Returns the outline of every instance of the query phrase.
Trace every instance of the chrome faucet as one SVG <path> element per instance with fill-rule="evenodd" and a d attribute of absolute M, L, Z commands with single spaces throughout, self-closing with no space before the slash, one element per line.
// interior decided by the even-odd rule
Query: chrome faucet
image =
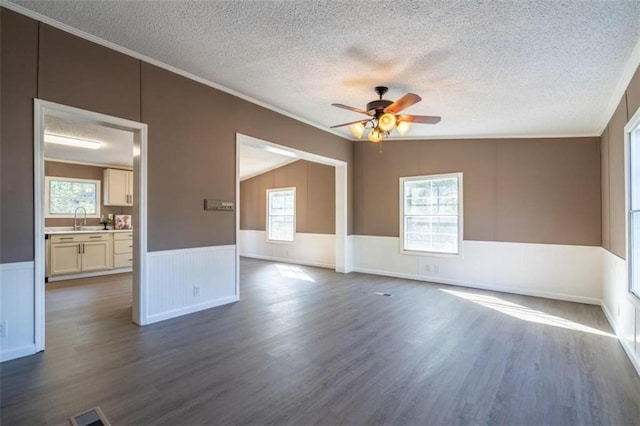
<path fill-rule="evenodd" d="M 73 230 L 79 230 L 83 227 L 81 226 L 86 226 L 86 219 L 87 213 L 85 208 L 81 207 L 77 207 L 74 212 L 74 223 Z M 79 210 L 82 210 L 84 213 L 83 220 L 83 224 L 80 226 L 77 225 L 78 213 Z"/>

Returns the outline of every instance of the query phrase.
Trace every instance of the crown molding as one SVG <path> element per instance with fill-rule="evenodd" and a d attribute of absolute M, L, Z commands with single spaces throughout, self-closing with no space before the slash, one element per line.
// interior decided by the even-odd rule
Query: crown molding
<path fill-rule="evenodd" d="M 119 52 L 197 82 L 277 113 L 339 137 L 345 140 L 349 140 L 345 136 L 330 128 L 326 127 L 290 112 L 251 97 L 219 84 L 150 57 L 83 31 L 31 10 L 19 5 L 10 2 L 6 0 L 0 0 L 0 6 L 26 16 L 81 38 Z"/>
<path fill-rule="evenodd" d="M 348 141 L 355 141 L 359 140 L 307 119 L 214 82 L 175 67 L 137 52 L 88 33 L 6 0 L 0 0 L 0 5 L 15 12 L 29 17 L 79 37 L 135 58 L 233 96 L 334 135 Z M 598 126 L 598 134 L 563 134 L 557 135 L 551 134 L 527 135 L 454 135 L 399 138 L 390 140 L 422 140 L 445 139 L 498 139 L 517 138 L 521 139 L 534 138 L 571 138 L 600 136 L 606 127 L 618 104 L 620 99 L 625 92 L 633 76 L 640 64 L 640 39 L 632 52 L 615 87 L 609 102 L 603 112 L 602 118 Z"/>
<path fill-rule="evenodd" d="M 614 89 L 611 97 L 603 113 L 602 120 L 599 125 L 599 135 L 601 135 L 604 131 L 615 111 L 622 97 L 626 91 L 636 71 L 640 65 L 640 39 L 632 51 L 632 52 Z"/>
<path fill-rule="evenodd" d="M 593 134 L 544 134 L 522 135 L 469 135 L 438 135 L 419 137 L 394 137 L 387 139 L 383 139 L 382 142 L 388 141 L 393 142 L 431 140 L 471 140 L 476 139 L 481 140 L 492 139 L 496 140 L 509 139 L 550 139 L 573 138 L 583 138 L 600 137 L 599 134 L 591 133 Z M 353 142 L 370 142 L 365 138 L 359 139 L 353 138 L 348 139 Z"/>

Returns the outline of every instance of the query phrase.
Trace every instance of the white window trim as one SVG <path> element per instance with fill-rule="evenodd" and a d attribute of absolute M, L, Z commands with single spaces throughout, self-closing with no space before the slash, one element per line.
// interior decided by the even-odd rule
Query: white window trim
<path fill-rule="evenodd" d="M 295 244 L 297 221 L 296 223 L 297 216 L 296 195 L 296 187 L 286 187 L 284 188 L 272 188 L 266 190 L 266 221 L 265 225 L 266 235 L 266 240 L 268 243 L 281 244 Z M 270 208 L 269 204 L 270 198 L 270 193 L 275 192 L 281 192 L 283 191 L 293 191 L 294 212 L 293 217 L 293 238 L 291 241 L 285 240 L 274 240 L 269 238 L 270 232 L 269 233 L 270 223 L 269 219 L 270 213 Z"/>
<path fill-rule="evenodd" d="M 633 293 L 632 286 L 632 269 L 631 248 L 632 244 L 631 213 L 631 191 L 633 190 L 631 179 L 631 150 L 632 134 L 637 131 L 640 131 L 640 107 L 625 126 L 624 133 L 624 155 L 625 191 L 625 215 L 626 237 L 625 259 L 627 272 L 626 277 L 627 283 L 627 298 L 636 308 L 640 309 L 640 294 Z"/>
<path fill-rule="evenodd" d="M 62 180 L 74 182 L 95 183 L 96 185 L 96 214 L 86 214 L 87 218 L 101 218 L 101 180 L 73 178 L 56 176 L 45 176 L 45 204 L 44 206 L 45 218 L 74 218 L 74 214 L 50 214 L 49 206 L 50 204 L 50 180 Z"/>
<path fill-rule="evenodd" d="M 463 200 L 463 172 L 427 175 L 406 177 L 399 178 L 399 214 L 400 244 L 400 254 L 424 256 L 443 257 L 453 257 L 457 258 L 462 257 L 463 251 L 463 221 L 464 217 Z M 405 182 L 417 181 L 430 179 L 447 178 L 456 177 L 458 180 L 458 253 L 448 253 L 428 251 L 409 250 L 405 249 L 404 214 L 404 202 L 405 198 L 404 191 L 404 186 Z"/>

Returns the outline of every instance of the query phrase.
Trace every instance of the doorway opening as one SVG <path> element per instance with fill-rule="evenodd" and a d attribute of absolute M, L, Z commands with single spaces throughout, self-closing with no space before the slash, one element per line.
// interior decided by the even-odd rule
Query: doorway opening
<path fill-rule="evenodd" d="M 45 288 L 53 286 L 63 287 L 95 283 L 101 279 L 112 282 L 119 281 L 121 288 L 126 289 L 131 282 L 130 296 L 132 321 L 143 326 L 146 322 L 145 302 L 146 286 L 147 161 L 147 128 L 145 124 L 37 99 L 34 102 L 34 177 L 35 285 L 35 337 L 36 351 L 45 350 Z"/>
<path fill-rule="evenodd" d="M 237 264 L 239 269 L 241 255 L 286 263 L 300 264 L 334 269 L 338 272 L 350 272 L 350 262 L 347 233 L 347 166 L 346 162 L 280 145 L 237 133 L 236 142 L 236 222 Z M 247 183 L 265 177 L 268 183 Z M 302 186 L 296 184 L 296 176 L 301 176 Z M 241 194 L 241 181 L 244 190 Z M 250 212 L 246 207 L 251 204 Z M 317 184 L 311 184 L 313 178 Z"/>

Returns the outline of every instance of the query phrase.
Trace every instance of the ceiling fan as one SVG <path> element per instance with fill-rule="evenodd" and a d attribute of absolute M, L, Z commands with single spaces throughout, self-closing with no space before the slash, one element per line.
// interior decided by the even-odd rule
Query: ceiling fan
<path fill-rule="evenodd" d="M 373 142 L 379 142 L 384 138 L 388 138 L 395 127 L 402 137 L 405 135 L 409 128 L 411 123 L 432 124 L 436 124 L 441 121 L 441 117 L 437 116 L 405 115 L 398 114 L 403 110 L 421 101 L 421 97 L 412 93 L 408 93 L 394 102 L 382 99 L 382 97 L 389 89 L 383 86 L 377 86 L 374 91 L 379 95 L 379 99 L 372 101 L 368 103 L 365 110 L 341 104 L 331 104 L 333 106 L 367 115 L 369 118 L 337 125 L 330 127 L 335 128 L 346 126 L 350 126 L 351 133 L 357 138 L 361 138 L 367 126 L 371 125 L 371 130 L 367 138 Z"/>

